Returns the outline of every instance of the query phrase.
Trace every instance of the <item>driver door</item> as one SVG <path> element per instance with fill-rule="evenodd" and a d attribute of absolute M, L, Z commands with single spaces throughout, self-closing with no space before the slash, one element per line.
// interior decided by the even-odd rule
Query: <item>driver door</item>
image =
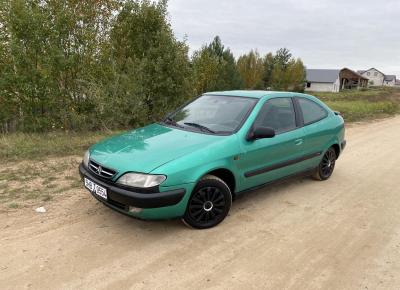
<path fill-rule="evenodd" d="M 270 127 L 274 129 L 276 134 L 275 137 L 248 141 L 246 139 L 242 144 L 243 154 L 240 159 L 240 165 L 243 179 L 245 186 L 242 190 L 253 187 L 293 174 L 302 170 L 301 161 L 299 161 L 303 155 L 304 146 L 303 142 L 304 132 L 299 120 L 296 115 L 292 98 L 288 97 L 268 99 L 259 112 L 253 126 L 259 126 Z"/>

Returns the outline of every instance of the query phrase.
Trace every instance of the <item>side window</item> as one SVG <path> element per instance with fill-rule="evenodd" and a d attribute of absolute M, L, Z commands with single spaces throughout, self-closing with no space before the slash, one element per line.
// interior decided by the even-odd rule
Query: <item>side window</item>
<path fill-rule="evenodd" d="M 326 110 L 318 104 L 310 100 L 303 98 L 297 98 L 298 102 L 303 114 L 304 125 L 305 125 L 316 122 L 326 117 L 328 114 Z"/>
<path fill-rule="evenodd" d="M 296 127 L 295 113 L 293 105 L 291 98 L 276 98 L 267 101 L 263 106 L 260 111 L 255 121 L 255 126 L 259 126 L 270 127 L 274 129 L 277 134 L 295 129 Z"/>

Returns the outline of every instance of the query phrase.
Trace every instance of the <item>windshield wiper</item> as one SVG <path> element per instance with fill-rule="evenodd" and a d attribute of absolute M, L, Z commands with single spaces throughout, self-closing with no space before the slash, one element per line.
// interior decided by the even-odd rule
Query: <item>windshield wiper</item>
<path fill-rule="evenodd" d="M 175 120 L 170 117 L 166 117 L 163 121 L 164 123 L 172 125 L 180 128 L 185 128 L 182 125 L 178 124 Z"/>
<path fill-rule="evenodd" d="M 183 124 L 190 126 L 198 128 L 204 131 L 208 131 L 207 132 L 215 134 L 216 132 L 205 126 L 195 123 L 190 122 L 186 122 Z"/>

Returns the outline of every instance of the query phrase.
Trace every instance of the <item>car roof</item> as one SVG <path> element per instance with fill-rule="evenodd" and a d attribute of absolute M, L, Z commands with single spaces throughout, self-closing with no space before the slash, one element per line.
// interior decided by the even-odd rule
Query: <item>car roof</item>
<path fill-rule="evenodd" d="M 253 90 L 252 90 L 234 90 L 230 91 L 224 91 L 208 92 L 203 95 L 212 95 L 225 96 L 240 97 L 244 97 L 260 99 L 264 97 L 270 97 L 287 96 L 300 95 L 305 96 L 309 96 L 299 93 L 276 91 Z"/>
<path fill-rule="evenodd" d="M 314 96 L 302 93 L 282 91 L 274 91 L 252 90 L 233 90 L 231 91 L 223 91 L 209 92 L 202 94 L 205 95 L 221 96 L 236 97 L 243 97 L 256 99 L 258 100 L 263 99 L 267 100 L 272 98 L 283 97 L 301 97 L 306 98 L 315 102 L 323 106 L 324 108 L 329 109 L 327 105 L 318 98 Z"/>

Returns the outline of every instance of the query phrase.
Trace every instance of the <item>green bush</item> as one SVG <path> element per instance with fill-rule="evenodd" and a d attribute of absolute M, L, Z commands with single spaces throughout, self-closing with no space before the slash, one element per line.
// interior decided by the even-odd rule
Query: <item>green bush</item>
<path fill-rule="evenodd" d="M 82 131 L 136 127 L 156 120 L 197 94 L 213 90 L 227 90 L 254 87 L 244 84 L 232 51 L 224 47 L 219 37 L 195 53 L 191 60 L 188 55 L 188 47 L 185 41 L 178 41 L 172 31 L 167 12 L 167 0 L 156 1 L 144 0 L 87 0 L 83 1 L 1 0 L 0 12 L 0 133 L 21 132 Z M 304 67 L 300 59 L 294 60 L 288 49 L 281 49 L 274 56 L 267 54 L 263 63 L 262 71 L 255 82 L 259 89 L 265 88 L 286 89 L 301 91 L 304 81 Z"/>
<path fill-rule="evenodd" d="M 95 0 L 76 1 L 4 0 L 0 9 L 0 132 L 22 131 L 27 132 L 39 132 L 57 130 L 83 130 L 135 126 L 160 118 L 165 112 L 183 102 L 192 95 L 191 83 L 191 72 L 187 45 L 175 39 L 168 20 L 166 1 L 153 2 L 145 0 L 141 1 Z"/>

